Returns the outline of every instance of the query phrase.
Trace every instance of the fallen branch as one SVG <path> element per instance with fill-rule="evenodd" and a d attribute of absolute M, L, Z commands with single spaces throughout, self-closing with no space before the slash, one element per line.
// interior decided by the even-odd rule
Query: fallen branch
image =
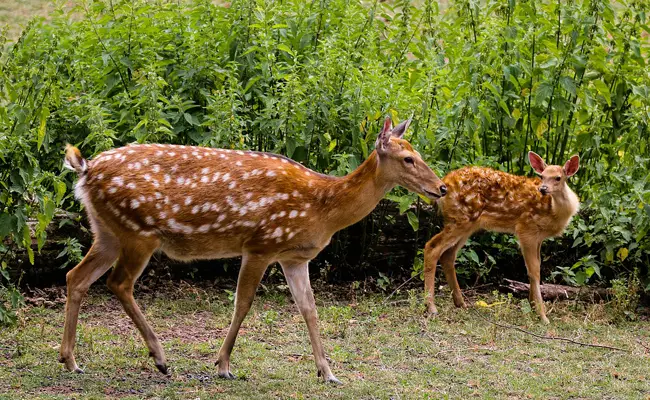
<path fill-rule="evenodd" d="M 383 304 L 384 305 L 386 305 L 387 301 L 404 286 L 412 280 L 413 280 L 416 275 L 414 275 L 403 283 L 398 287 L 390 294 L 384 299 Z"/>
<path fill-rule="evenodd" d="M 605 345 L 591 344 L 577 341 L 569 338 L 541 335 L 524 329 L 516 326 L 498 322 L 486 317 L 482 315 L 476 310 L 470 307 L 469 310 L 474 313 L 480 318 L 487 322 L 499 327 L 515 330 L 540 339 L 549 340 L 563 341 L 574 344 L 587 347 L 601 348 L 631 353 L 631 350 Z M 470 300 L 466 298 L 468 301 Z"/>
<path fill-rule="evenodd" d="M 575 287 L 563 285 L 551 284 L 542 284 L 540 287 L 542 296 L 545 300 L 568 299 L 575 299 L 593 301 L 605 300 L 612 294 L 609 289 L 602 288 L 580 287 Z M 500 286 L 504 289 L 512 292 L 516 294 L 529 294 L 530 285 L 526 283 L 508 279 L 504 279 L 506 284 Z"/>

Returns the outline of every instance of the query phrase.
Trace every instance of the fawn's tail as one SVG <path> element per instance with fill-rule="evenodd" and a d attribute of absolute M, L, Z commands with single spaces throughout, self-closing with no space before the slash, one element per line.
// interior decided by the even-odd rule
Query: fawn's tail
<path fill-rule="evenodd" d="M 66 144 L 65 153 L 65 159 L 64 163 L 65 167 L 75 171 L 80 175 L 84 175 L 86 173 L 88 166 L 87 160 L 83 158 L 78 148 L 75 147 L 69 144 Z"/>

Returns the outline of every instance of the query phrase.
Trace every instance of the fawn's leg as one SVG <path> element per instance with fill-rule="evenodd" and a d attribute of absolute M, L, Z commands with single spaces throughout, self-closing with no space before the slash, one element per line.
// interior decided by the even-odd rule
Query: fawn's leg
<path fill-rule="evenodd" d="M 149 350 L 150 356 L 154 358 L 155 364 L 159 371 L 164 374 L 168 373 L 164 352 L 153 330 L 146 320 L 133 296 L 134 284 L 147 265 L 152 254 L 160 245 L 160 241 L 154 238 L 152 239 L 131 241 L 123 246 L 117 263 L 107 281 L 108 288 L 117 296 L 125 311 L 140 332 Z"/>
<path fill-rule="evenodd" d="M 110 233 L 98 230 L 92 246 L 82 261 L 66 274 L 67 291 L 64 330 L 60 353 L 59 362 L 64 363 L 66 370 L 81 373 L 84 372 L 77 366 L 73 352 L 75 344 L 77 322 L 81 302 L 91 284 L 104 274 L 118 257 L 120 247 L 116 238 Z"/>
<path fill-rule="evenodd" d="M 281 263 L 283 271 L 294 299 L 305 321 L 307 326 L 319 377 L 323 378 L 326 382 L 341 383 L 331 372 L 320 337 L 318 323 L 318 317 L 312 289 L 310 285 L 308 266 L 308 262 L 294 264 L 292 263 Z"/>
<path fill-rule="evenodd" d="M 452 291 L 452 297 L 456 307 L 465 308 L 467 307 L 464 301 L 461 290 L 458 283 L 454 264 L 457 256 L 457 252 L 463 247 L 470 235 L 461 238 L 458 242 L 443 253 L 440 260 L 447 282 Z"/>
<path fill-rule="evenodd" d="M 464 235 L 459 232 L 464 232 L 462 227 L 448 223 L 441 232 L 436 235 L 425 245 L 424 260 L 425 301 L 428 315 L 433 315 L 437 314 L 437 309 L 434 303 L 434 285 L 436 268 L 438 261 L 444 252 L 459 241 Z"/>
<path fill-rule="evenodd" d="M 541 242 L 537 241 L 533 242 L 529 242 L 521 241 L 522 250 L 524 257 L 528 273 L 530 285 L 529 300 L 534 304 L 539 315 L 544 324 L 548 324 L 549 321 L 545 313 L 545 306 L 541 295 L 540 278 L 540 271 L 541 263 L 540 256 Z"/>
<path fill-rule="evenodd" d="M 216 363 L 218 366 L 218 375 L 223 378 L 230 379 L 236 378 L 230 371 L 230 356 L 240 327 L 244 319 L 251 307 L 257 289 L 265 271 L 271 262 L 266 256 L 251 254 L 243 254 L 242 262 L 237 284 L 235 305 L 232 320 L 227 335 L 219 351 L 218 359 Z"/>

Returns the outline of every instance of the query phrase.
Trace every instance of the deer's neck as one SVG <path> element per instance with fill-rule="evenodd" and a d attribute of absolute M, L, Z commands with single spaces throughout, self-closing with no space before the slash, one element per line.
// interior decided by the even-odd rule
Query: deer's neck
<path fill-rule="evenodd" d="M 574 215 L 578 212 L 579 206 L 579 200 L 576 194 L 565 184 L 563 190 L 557 193 L 552 196 L 552 209 L 553 213 L 557 218 L 569 220 Z"/>
<path fill-rule="evenodd" d="M 396 185 L 387 180 L 381 172 L 378 154 L 374 150 L 369 157 L 354 171 L 345 177 L 339 178 L 331 182 L 322 202 L 328 207 L 326 222 L 328 229 L 333 233 L 357 222 L 369 214 L 376 206 L 386 193 Z"/>

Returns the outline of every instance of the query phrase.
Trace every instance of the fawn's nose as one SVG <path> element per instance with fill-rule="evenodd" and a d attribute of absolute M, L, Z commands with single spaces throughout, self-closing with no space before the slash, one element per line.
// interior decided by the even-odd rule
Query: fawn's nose
<path fill-rule="evenodd" d="M 542 195 L 546 195 L 548 192 L 548 187 L 545 185 L 544 185 L 540 187 L 539 190 L 542 194 Z"/>
<path fill-rule="evenodd" d="M 439 190 L 440 190 L 441 196 L 445 196 L 447 192 L 447 188 L 446 185 L 442 185 Z"/>

